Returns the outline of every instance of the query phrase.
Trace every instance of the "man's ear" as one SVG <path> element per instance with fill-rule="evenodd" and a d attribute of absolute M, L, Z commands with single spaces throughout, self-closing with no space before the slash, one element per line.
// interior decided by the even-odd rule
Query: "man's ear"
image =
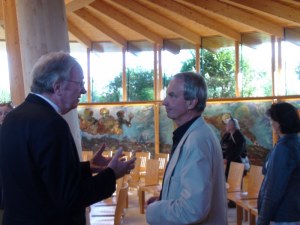
<path fill-rule="evenodd" d="M 62 86 L 62 82 L 61 81 L 57 81 L 53 83 L 53 86 L 52 84 L 54 94 L 62 95 L 61 94 Z"/>
<path fill-rule="evenodd" d="M 194 98 L 195 99 L 187 100 L 187 105 L 188 109 L 194 109 L 198 102 L 198 99 Z"/>

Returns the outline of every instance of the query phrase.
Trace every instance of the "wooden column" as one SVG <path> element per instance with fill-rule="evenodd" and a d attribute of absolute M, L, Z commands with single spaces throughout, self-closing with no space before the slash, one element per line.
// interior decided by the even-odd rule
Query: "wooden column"
<path fill-rule="evenodd" d="M 16 106 L 23 102 L 25 98 L 24 85 L 22 71 L 22 65 L 20 53 L 20 47 L 19 40 L 18 27 L 16 13 L 15 0 L 2 0 L 3 11 L 6 40 L 6 46 L 8 54 L 7 54 L 9 70 L 10 88 L 11 98 L 14 106 Z"/>
<path fill-rule="evenodd" d="M 240 97 L 240 85 L 239 87 L 240 81 L 240 60 L 239 47 L 240 43 L 236 41 L 235 44 L 235 77 L 236 85 L 236 89 L 235 94 L 236 92 L 236 97 Z M 241 88 L 243 88 L 242 86 Z"/>
<path fill-rule="evenodd" d="M 65 10 L 64 0 L 47 1 L 45 0 L 16 0 L 17 21 L 19 29 L 19 37 L 21 54 L 23 71 L 23 75 L 25 91 L 25 95 L 29 94 L 31 83 L 32 83 L 31 70 L 34 64 L 41 55 L 54 51 L 62 51 L 69 52 L 69 44 L 67 24 L 67 20 Z M 69 125 L 71 130 L 80 156 L 81 156 L 81 138 L 77 110 L 75 109 L 64 116 Z"/>
<path fill-rule="evenodd" d="M 127 94 L 127 82 L 126 78 L 127 80 L 126 69 L 126 50 L 123 46 L 122 51 L 122 95 L 123 93 L 122 101 L 126 102 L 128 97 Z"/>
<path fill-rule="evenodd" d="M 277 89 L 277 86 L 275 82 L 276 82 L 275 77 L 275 36 L 271 36 L 271 53 L 272 51 L 271 60 L 271 68 L 272 84 L 272 96 L 274 96 L 279 92 L 275 89 Z"/>
<path fill-rule="evenodd" d="M 153 67 L 154 69 L 153 85 L 154 89 L 154 100 L 158 100 L 159 98 L 158 87 L 157 83 L 158 85 L 157 79 L 158 81 L 158 69 L 157 67 L 158 63 L 157 65 L 158 58 L 157 60 L 158 56 L 158 51 L 159 45 L 155 43 L 153 45 L 154 61 L 153 59 L 154 63 Z"/>
<path fill-rule="evenodd" d="M 201 61 L 200 56 L 200 45 L 196 45 L 195 48 L 195 54 L 196 58 L 195 61 L 196 71 L 197 73 L 201 73 L 201 68 L 200 59 Z M 203 76 L 205 75 L 203 74 L 202 74 Z"/>

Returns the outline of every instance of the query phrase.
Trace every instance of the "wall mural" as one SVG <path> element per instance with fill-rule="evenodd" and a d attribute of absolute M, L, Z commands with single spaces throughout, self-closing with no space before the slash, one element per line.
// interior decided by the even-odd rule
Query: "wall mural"
<path fill-rule="evenodd" d="M 82 134 L 82 148 L 85 150 L 90 150 L 97 151 L 104 141 L 107 146 L 107 150 L 116 150 L 119 145 L 123 146 L 124 151 L 150 151 L 153 156 L 155 151 L 154 148 L 154 116 L 153 105 L 137 106 L 107 106 L 100 105 L 96 106 L 79 106 L 78 108 L 80 127 Z"/>
<path fill-rule="evenodd" d="M 242 132 L 246 138 L 248 155 L 251 162 L 256 165 L 262 165 L 265 157 L 272 147 L 272 129 L 269 120 L 265 115 L 265 113 L 272 103 L 271 101 L 267 102 L 255 102 L 257 103 L 250 102 L 220 103 L 219 104 L 209 103 L 204 112 L 204 117 L 206 121 L 216 133 L 216 134 L 220 141 L 222 135 L 225 130 L 225 125 L 224 120 L 228 118 L 231 114 L 234 118 L 238 119 Z M 164 152 L 168 152 L 172 143 L 172 133 L 175 125 L 167 117 L 163 106 L 161 106 L 160 112 L 160 147 Z"/>
<path fill-rule="evenodd" d="M 122 145 L 125 151 L 149 151 L 153 157 L 155 153 L 155 139 L 154 108 L 158 105 L 159 113 L 159 117 L 156 122 L 159 122 L 159 148 L 158 152 L 168 153 L 171 148 L 173 132 L 175 125 L 172 120 L 167 117 L 164 106 L 159 103 L 152 103 L 143 105 L 128 105 L 124 106 L 108 105 L 80 105 L 78 109 L 79 114 L 80 126 L 82 133 L 82 146 L 84 150 L 91 150 L 96 151 L 102 143 L 106 143 L 108 149 L 115 150 L 118 145 Z M 273 138 L 272 129 L 269 120 L 265 114 L 272 103 L 271 100 L 256 102 L 240 102 L 208 103 L 204 113 L 204 117 L 207 122 L 215 132 L 219 140 L 225 130 L 225 125 L 224 120 L 231 115 L 239 121 L 240 128 L 246 139 L 248 155 L 252 164 L 257 165 L 262 165 L 266 156 L 273 146 Z M 300 109 L 300 101 L 293 101 L 292 104 Z"/>

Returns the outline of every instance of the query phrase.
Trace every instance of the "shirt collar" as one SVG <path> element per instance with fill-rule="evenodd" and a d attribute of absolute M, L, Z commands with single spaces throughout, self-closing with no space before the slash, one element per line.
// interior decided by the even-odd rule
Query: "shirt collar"
<path fill-rule="evenodd" d="M 53 102 L 51 100 L 40 94 L 35 93 L 31 93 L 33 94 L 37 96 L 38 96 L 43 99 L 47 102 L 53 107 L 56 112 L 60 113 L 60 110 L 58 106 Z"/>

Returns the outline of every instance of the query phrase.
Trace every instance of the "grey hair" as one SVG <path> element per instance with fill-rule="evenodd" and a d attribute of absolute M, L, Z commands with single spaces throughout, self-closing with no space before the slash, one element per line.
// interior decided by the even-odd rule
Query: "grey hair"
<path fill-rule="evenodd" d="M 193 72 L 183 72 L 175 75 L 174 75 L 173 79 L 180 79 L 184 81 L 184 96 L 185 100 L 199 99 L 198 100 L 198 102 L 195 108 L 197 112 L 201 112 L 205 109 L 206 105 L 207 97 L 207 86 L 203 76 L 201 74 Z"/>
<path fill-rule="evenodd" d="M 53 84 L 58 81 L 62 81 L 67 80 L 70 78 L 71 71 L 73 67 L 77 67 L 81 69 L 81 67 L 74 57 L 73 57 L 68 53 L 60 51 L 61 52 L 52 52 L 42 56 L 39 58 L 33 67 L 31 75 L 32 75 L 33 79 L 31 87 L 32 92 L 41 94 L 44 93 L 52 93 L 54 92 L 53 88 Z"/>

